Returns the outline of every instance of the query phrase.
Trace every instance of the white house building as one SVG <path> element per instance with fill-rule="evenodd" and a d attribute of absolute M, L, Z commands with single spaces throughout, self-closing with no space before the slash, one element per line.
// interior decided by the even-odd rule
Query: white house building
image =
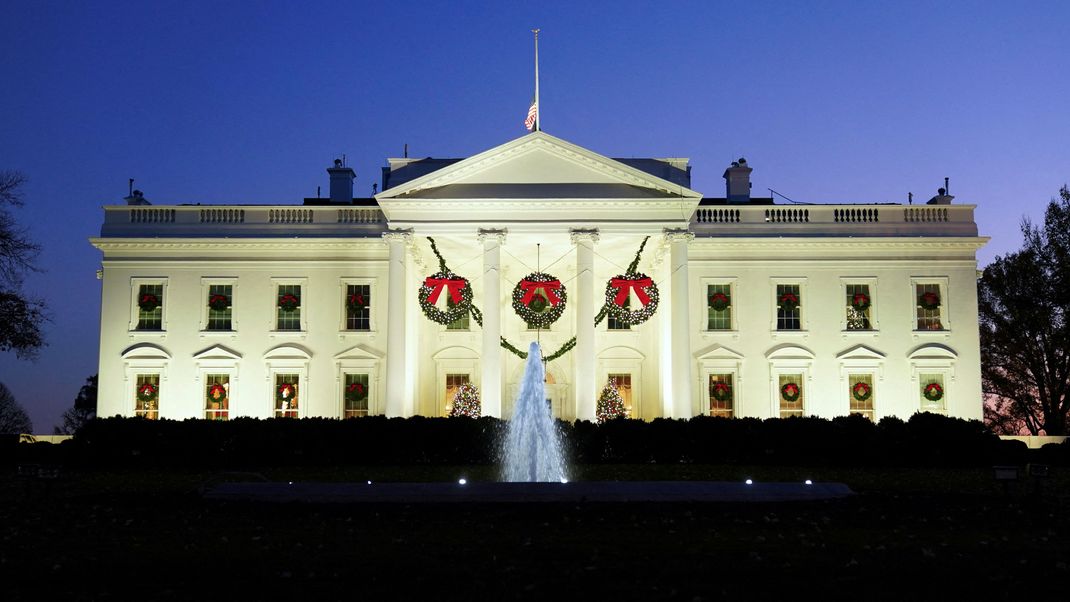
<path fill-rule="evenodd" d="M 339 163 L 329 169 L 331 196 L 297 205 L 151 205 L 139 194 L 106 209 L 101 235 L 90 242 L 104 253 L 98 414 L 159 418 L 435 416 L 446 415 L 459 384 L 469 382 L 479 387 L 484 415 L 509 417 L 524 363 L 501 342 L 523 349 L 538 338 L 546 355 L 568 349 L 547 364 L 547 391 L 555 415 L 566 420 L 594 418 L 597 393 L 607 381 L 619 388 L 630 416 L 645 419 L 702 415 L 766 417 L 860 413 L 874 420 L 928 410 L 976 420 L 982 418 L 975 253 L 988 239 L 978 236 L 971 205 L 954 204 L 944 192 L 925 204 L 779 204 L 750 197 L 750 169 L 742 159 L 726 170 L 726 197 L 710 199 L 691 189 L 687 159 L 611 159 L 538 131 L 466 159 L 390 159 L 375 198 L 353 199 L 354 171 Z M 546 329 L 533 329 L 513 310 L 514 288 L 535 271 L 553 275 L 565 292 L 561 317 Z M 427 306 L 443 313 L 467 300 L 433 278 L 441 268 L 427 237 L 432 237 L 452 273 L 467 279 L 474 312 L 443 325 L 425 317 Z M 619 301 L 631 312 L 658 303 L 651 318 L 637 325 L 611 317 L 596 321 L 602 309 Z M 649 284 L 619 285 L 644 239 L 648 238 L 636 270 L 650 278 Z"/>

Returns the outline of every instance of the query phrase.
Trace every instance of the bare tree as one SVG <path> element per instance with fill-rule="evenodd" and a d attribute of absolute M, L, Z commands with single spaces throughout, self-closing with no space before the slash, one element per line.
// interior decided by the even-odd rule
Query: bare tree
<path fill-rule="evenodd" d="M 97 398 L 97 386 L 98 376 L 94 375 L 86 379 L 86 384 L 82 386 L 74 402 L 74 406 L 63 414 L 63 425 L 54 429 L 55 434 L 74 434 L 79 430 L 90 420 L 96 416 Z"/>
<path fill-rule="evenodd" d="M 25 230 L 18 225 L 10 209 L 21 207 L 23 203 L 20 188 L 27 180 L 20 172 L 4 171 L 0 173 L 0 352 L 14 351 L 19 358 L 27 359 L 35 357 L 38 350 L 45 344 L 40 327 L 48 318 L 43 301 L 29 297 L 22 292 L 24 274 L 38 270 L 34 262 L 41 248 L 29 239 Z"/>
<path fill-rule="evenodd" d="M 13 395 L 7 387 L 2 383 L 0 383 L 0 434 L 11 434 L 32 433 L 32 424 L 27 414 L 15 399 Z"/>

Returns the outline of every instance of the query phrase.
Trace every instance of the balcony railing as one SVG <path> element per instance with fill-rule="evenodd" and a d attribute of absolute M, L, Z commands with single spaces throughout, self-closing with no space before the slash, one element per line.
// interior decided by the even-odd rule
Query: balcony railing
<path fill-rule="evenodd" d="M 194 205 L 172 206 L 119 206 L 105 206 L 105 221 L 100 235 L 107 237 L 292 237 L 298 234 L 311 237 L 376 236 L 386 228 L 386 221 L 381 210 L 374 206 L 212 206 Z"/>
<path fill-rule="evenodd" d="M 952 236 L 977 236 L 973 205 L 908 206 L 890 204 L 886 205 L 764 205 L 744 206 L 704 205 L 699 207 L 692 219 L 691 228 L 697 235 L 713 237 L 750 236 Z"/>

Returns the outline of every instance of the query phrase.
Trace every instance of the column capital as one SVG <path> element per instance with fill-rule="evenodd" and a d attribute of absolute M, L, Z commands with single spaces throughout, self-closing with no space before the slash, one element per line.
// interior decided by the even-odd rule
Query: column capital
<path fill-rule="evenodd" d="M 695 237 L 694 233 L 686 228 L 666 228 L 662 230 L 666 241 L 671 243 L 678 242 L 690 243 Z"/>
<path fill-rule="evenodd" d="M 485 243 L 489 241 L 495 242 L 500 245 L 504 243 L 505 241 L 508 230 L 506 229 L 486 229 L 480 228 L 477 232 L 477 238 L 481 243 Z"/>
<path fill-rule="evenodd" d="M 586 242 L 597 243 L 599 239 L 599 231 L 596 227 L 592 229 L 570 229 L 570 236 L 572 244 L 577 244 L 580 242 Z"/>
<path fill-rule="evenodd" d="M 407 244 L 412 244 L 413 240 L 413 230 L 411 229 L 394 229 L 383 232 L 381 236 L 387 243 L 400 242 Z"/>

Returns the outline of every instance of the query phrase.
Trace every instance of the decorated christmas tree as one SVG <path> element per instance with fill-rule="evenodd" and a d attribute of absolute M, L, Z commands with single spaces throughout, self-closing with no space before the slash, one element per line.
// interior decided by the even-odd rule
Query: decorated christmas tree
<path fill-rule="evenodd" d="M 481 416 L 481 404 L 478 389 L 473 385 L 467 382 L 462 384 L 454 398 L 450 415 L 451 417 L 462 416 L 477 418 Z"/>
<path fill-rule="evenodd" d="M 597 402 L 596 409 L 596 414 L 597 420 L 600 424 L 615 418 L 624 417 L 626 413 L 623 400 L 617 388 L 611 379 L 609 380 L 604 387 Z"/>

